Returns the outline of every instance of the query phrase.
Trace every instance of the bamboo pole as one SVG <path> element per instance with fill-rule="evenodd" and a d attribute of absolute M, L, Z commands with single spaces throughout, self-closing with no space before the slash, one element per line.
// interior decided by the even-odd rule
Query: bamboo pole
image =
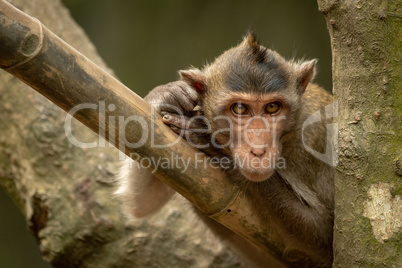
<path fill-rule="evenodd" d="M 289 260 L 281 259 L 285 250 L 284 242 L 273 227 L 259 221 L 242 192 L 233 186 L 220 170 L 209 165 L 207 156 L 193 148 L 184 140 L 177 141 L 178 136 L 161 122 L 161 116 L 152 109 L 150 105 L 117 80 L 55 35 L 37 20 L 22 12 L 3 0 L 0 0 L 0 67 L 21 80 L 80 121 L 129 156 L 135 154 L 137 160 L 154 159 L 155 162 L 149 161 L 149 168 L 155 171 L 156 176 L 190 201 L 203 213 L 219 222 L 255 244 L 281 262 L 289 264 Z M 160 159 L 169 161 L 168 168 L 157 168 L 156 163 Z M 160 148 L 154 145 L 171 145 Z M 184 160 L 186 165 L 176 163 Z"/>
<path fill-rule="evenodd" d="M 159 149 L 152 145 L 166 145 L 177 142 L 178 136 L 162 123 L 160 115 L 153 110 L 150 105 L 133 92 L 51 32 L 37 20 L 18 10 L 4 1 L 0 1 L 1 18 L 0 33 L 0 67 L 18 78 L 46 97 L 55 104 L 71 114 L 89 128 L 103 137 L 128 155 L 133 154 L 139 155 L 141 159 L 173 159 L 177 156 L 193 161 L 184 173 L 183 165 L 170 164 L 168 169 L 156 169 L 156 175 L 161 179 L 194 203 L 204 214 L 212 214 L 218 212 L 233 200 L 236 193 L 229 185 L 218 169 L 207 168 L 200 173 L 193 155 L 200 153 L 183 140 L 174 145 Z M 151 169 L 155 169 L 155 161 L 149 163 Z M 206 156 L 201 155 L 199 161 L 206 161 Z M 153 144 L 150 138 L 153 130 Z M 223 189 L 224 191 L 219 190 L 219 195 L 216 189 Z"/>

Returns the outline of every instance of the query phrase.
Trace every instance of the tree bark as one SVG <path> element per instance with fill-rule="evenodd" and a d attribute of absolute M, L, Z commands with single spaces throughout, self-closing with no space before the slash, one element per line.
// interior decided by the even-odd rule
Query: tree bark
<path fill-rule="evenodd" d="M 167 208 L 147 220 L 130 223 L 121 215 L 119 202 L 113 198 L 118 150 L 106 143 L 104 148 L 94 148 L 87 150 L 73 146 L 66 138 L 64 130 L 64 121 L 67 114 L 9 74 L 0 71 L 0 183 L 7 191 L 23 213 L 32 232 L 37 240 L 44 259 L 56 267 L 216 267 L 240 267 L 236 257 L 219 242 L 197 221 L 188 221 L 194 217 L 189 210 L 184 209 L 175 201 L 171 202 Z M 106 68 L 96 51 L 81 29 L 73 21 L 66 10 L 59 1 L 35 0 L 30 1 L 14 0 L 11 3 L 25 12 L 39 19 L 51 30 L 93 60 L 97 64 Z M 98 137 L 78 122 L 74 121 L 73 134 L 82 142 L 98 141 Z"/>
<path fill-rule="evenodd" d="M 333 57 L 333 89 L 335 97 L 339 103 L 339 162 L 335 181 L 336 189 L 334 244 L 335 267 L 402 267 L 402 261 L 402 202 L 401 198 L 402 194 L 401 164 L 402 160 L 402 138 L 401 133 L 402 123 L 402 67 L 401 63 L 402 55 L 401 45 L 402 35 L 402 0 L 345 1 L 333 0 L 318 0 L 319 8 L 325 16 L 330 34 Z"/>

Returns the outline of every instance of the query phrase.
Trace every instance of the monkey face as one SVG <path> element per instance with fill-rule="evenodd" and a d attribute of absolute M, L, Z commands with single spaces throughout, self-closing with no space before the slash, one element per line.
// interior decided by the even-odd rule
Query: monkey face
<path fill-rule="evenodd" d="M 278 159 L 281 156 L 282 146 L 280 139 L 286 124 L 286 120 L 288 113 L 288 106 L 283 97 L 279 95 L 261 95 L 246 93 L 235 93 L 220 106 L 216 106 L 219 116 L 219 120 L 214 120 L 213 129 L 221 135 L 215 135 L 219 143 L 229 147 L 235 165 L 248 180 L 255 181 L 262 181 L 267 179 L 274 173 Z"/>

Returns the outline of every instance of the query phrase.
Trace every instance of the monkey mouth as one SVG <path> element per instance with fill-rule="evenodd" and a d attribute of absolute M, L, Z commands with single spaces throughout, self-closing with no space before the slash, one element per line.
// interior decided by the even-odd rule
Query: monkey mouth
<path fill-rule="evenodd" d="M 251 157 L 250 154 L 243 155 L 239 154 L 236 154 L 235 163 L 241 172 L 247 180 L 255 182 L 259 182 L 264 181 L 268 179 L 272 176 L 275 171 L 275 158 L 270 154 L 265 157 Z"/>
<path fill-rule="evenodd" d="M 265 169 L 263 170 L 259 169 L 256 169 L 252 170 L 241 170 L 242 173 L 245 177 L 247 179 L 250 181 L 256 182 L 260 182 L 264 181 L 268 179 L 273 175 L 274 171 L 274 169 Z"/>

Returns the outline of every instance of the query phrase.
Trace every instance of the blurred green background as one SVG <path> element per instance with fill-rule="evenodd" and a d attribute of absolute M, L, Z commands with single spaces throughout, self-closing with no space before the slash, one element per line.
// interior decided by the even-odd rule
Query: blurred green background
<path fill-rule="evenodd" d="M 288 59 L 293 58 L 319 59 L 318 75 L 315 81 L 331 91 L 331 59 L 329 38 L 323 16 L 318 12 L 317 3 L 313 0 L 241 0 L 144 0 L 140 1 L 106 0 L 62 0 L 70 10 L 72 15 L 84 29 L 96 46 L 100 54 L 124 84 L 142 96 L 155 86 L 177 79 L 177 70 L 192 66 L 199 67 L 211 61 L 223 51 L 237 44 L 249 28 L 255 32 L 261 43 L 275 50 Z M 40 259 L 39 251 L 25 224 L 23 217 L 0 187 L 0 268 L 50 267 Z"/>

